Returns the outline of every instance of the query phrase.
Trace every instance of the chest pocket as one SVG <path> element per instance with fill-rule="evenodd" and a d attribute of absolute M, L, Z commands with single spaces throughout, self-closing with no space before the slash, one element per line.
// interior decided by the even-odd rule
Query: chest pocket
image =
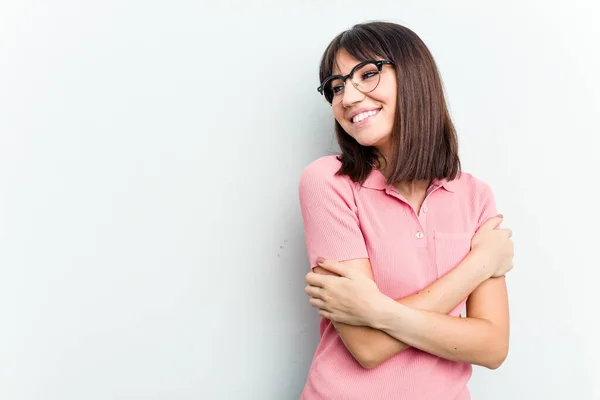
<path fill-rule="evenodd" d="M 461 232 L 451 233 L 434 231 L 434 238 L 436 265 L 438 278 L 442 277 L 450 271 L 462 261 L 470 251 L 471 241 L 473 233 L 467 232 Z"/>

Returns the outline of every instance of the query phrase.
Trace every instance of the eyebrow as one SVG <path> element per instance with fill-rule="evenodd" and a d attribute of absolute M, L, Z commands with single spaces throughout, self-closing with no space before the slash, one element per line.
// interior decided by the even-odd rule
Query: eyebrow
<path fill-rule="evenodd" d="M 333 60 L 334 66 L 333 64 L 332 70 L 330 76 L 338 75 L 342 75 L 341 70 L 337 61 L 337 57 Z M 372 60 L 385 59 L 385 57 L 377 56 L 372 56 L 374 57 L 363 59 L 365 60 L 359 60 L 351 69 L 351 71 L 354 67 L 362 62 L 372 59 Z M 338 73 L 334 72 L 337 67 L 338 71 Z"/>

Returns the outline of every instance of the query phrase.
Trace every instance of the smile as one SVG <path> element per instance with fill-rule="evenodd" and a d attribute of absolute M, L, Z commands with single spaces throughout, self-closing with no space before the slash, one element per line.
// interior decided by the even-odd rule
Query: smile
<path fill-rule="evenodd" d="M 380 110 L 379 109 L 377 110 L 373 110 L 361 113 L 357 115 L 352 118 L 352 123 L 358 126 L 366 124 L 373 117 L 378 114 Z"/>

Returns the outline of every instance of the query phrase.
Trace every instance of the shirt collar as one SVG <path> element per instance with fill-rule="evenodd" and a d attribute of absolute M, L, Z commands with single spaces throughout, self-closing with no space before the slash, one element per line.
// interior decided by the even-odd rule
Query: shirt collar
<path fill-rule="evenodd" d="M 440 186 L 444 188 L 446 190 L 450 192 L 454 193 L 456 189 L 456 180 L 450 181 L 445 178 L 443 179 L 434 179 L 432 183 L 432 186 Z"/>
<path fill-rule="evenodd" d="M 385 176 L 374 166 L 371 172 L 365 181 L 362 185 L 363 187 L 378 190 L 384 190 L 388 187 Z M 454 193 L 456 189 L 456 181 L 450 181 L 446 179 L 437 179 L 437 178 L 432 181 L 431 188 L 441 187 L 450 192 Z"/>

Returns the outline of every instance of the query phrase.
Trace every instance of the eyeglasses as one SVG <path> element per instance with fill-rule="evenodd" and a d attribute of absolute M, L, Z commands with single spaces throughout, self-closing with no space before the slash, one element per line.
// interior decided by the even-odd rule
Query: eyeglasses
<path fill-rule="evenodd" d="M 371 92 L 378 86 L 383 65 L 393 65 L 393 62 L 385 60 L 368 60 L 358 64 L 351 70 L 349 74 L 344 76 L 340 75 L 333 75 L 324 80 L 321 85 L 317 88 L 318 92 L 332 105 L 338 105 L 342 101 L 346 80 L 350 79 L 355 88 L 364 94 Z"/>

